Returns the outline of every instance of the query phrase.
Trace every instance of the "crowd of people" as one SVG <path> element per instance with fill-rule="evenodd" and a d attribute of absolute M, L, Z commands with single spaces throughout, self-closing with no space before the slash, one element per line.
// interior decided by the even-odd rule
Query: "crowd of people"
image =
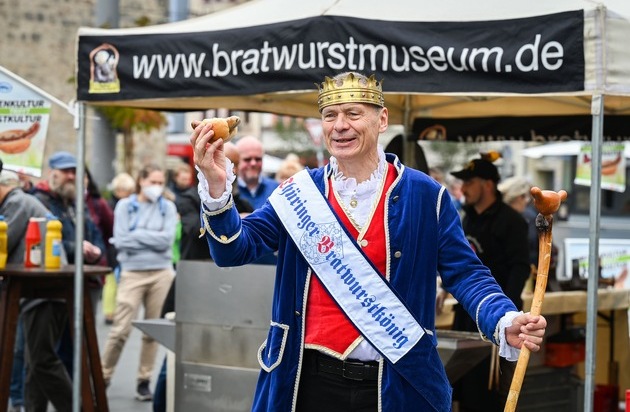
<path fill-rule="evenodd" d="M 194 169 L 184 161 L 168 171 L 154 164 L 145 165 L 136 178 L 125 172 L 118 173 L 104 191 L 99 188 L 87 166 L 84 175 L 85 201 L 84 242 L 81 249 L 85 263 L 108 266 L 113 272 L 89 285 L 95 311 L 100 300 L 103 320 L 110 328 L 101 357 L 105 384 L 110 385 L 118 361 L 132 328 L 131 322 L 138 316 L 142 305 L 145 319 L 156 318 L 174 310 L 175 274 L 178 260 L 210 260 L 207 242 L 199 234 L 200 201 L 196 185 Z M 63 301 L 42 299 L 23 302 L 18 324 L 10 392 L 9 412 L 45 411 L 50 403 L 58 412 L 71 411 L 73 362 L 70 318 Z M 54 215 L 62 222 L 63 264 L 73 264 L 75 256 L 77 158 L 69 152 L 61 151 L 52 154 L 47 161 L 48 175 L 38 182 L 26 175 L 8 170 L 0 172 L 0 214 L 4 215 L 9 226 L 8 263 L 24 263 L 25 235 L 29 218 L 47 218 Z M 232 192 L 234 201 L 243 217 L 254 211 L 254 204 L 261 206 L 279 182 L 262 174 L 263 147 L 255 137 L 249 136 L 237 144 L 227 144 L 226 149 L 241 184 L 234 183 Z M 143 334 L 135 393 L 136 400 L 154 402 L 155 412 L 165 410 L 165 373 L 160 373 L 154 400 L 152 380 L 157 344 L 150 336 Z M 292 171 L 304 167 L 292 156 L 281 169 Z M 275 256 L 271 256 L 258 263 L 275 263 Z"/>
<path fill-rule="evenodd" d="M 231 143 L 208 143 L 214 131 L 203 123 L 191 133 L 196 171 L 186 162 L 168 171 L 157 165 L 145 164 L 136 177 L 120 172 L 103 193 L 86 167 L 84 222 L 76 222 L 76 156 L 67 152 L 56 152 L 47 159 L 48 177 L 34 184 L 8 169 L 0 172 L 0 213 L 9 220 L 9 263 L 23 263 L 26 223 L 30 217 L 56 216 L 63 223 L 63 262 L 71 264 L 75 259 L 75 230 L 82 224 L 85 236 L 81 249 L 85 263 L 112 267 L 112 273 L 91 286 L 93 304 L 102 298 L 103 319 L 111 327 L 101 356 L 105 385 L 109 384 L 141 306 L 146 318 L 157 318 L 175 310 L 174 295 L 178 260 L 215 260 L 219 265 L 276 264 L 278 280 L 274 297 L 274 317 L 267 346 L 263 348 L 262 368 L 254 410 L 288 410 L 297 398 L 297 411 L 373 409 L 380 404 L 385 412 L 410 402 L 422 410 L 447 410 L 457 400 L 461 411 L 502 410 L 516 355 L 523 345 L 538 351 L 546 325 L 545 319 L 522 313 L 521 290 L 536 264 L 537 242 L 527 228 L 532 219 L 528 183 L 524 178 L 502 180 L 494 163 L 483 158 L 471 160 L 462 170 L 449 173 L 433 168 L 426 174 L 404 166 L 396 156 L 384 153 L 377 139 L 388 127 L 388 113 L 379 81 L 356 73 L 345 73 L 321 83 L 319 104 L 326 145 L 331 157 L 326 167 L 306 170 L 297 156 L 289 155 L 273 178 L 262 173 L 264 147 L 256 136 L 244 136 Z M 49 402 L 59 412 L 71 411 L 72 346 L 68 313 L 63 301 L 31 300 L 22 305 L 12 374 L 11 411 L 45 411 Z M 449 293 L 457 299 L 453 329 L 479 332 L 499 348 L 501 377 L 495 388 L 488 390 L 489 363 L 484 362 L 452 391 L 435 351 L 435 316 Z M 158 345 L 150 336 L 143 335 L 134 396 L 140 401 L 153 401 L 154 412 L 165 412 L 165 360 L 157 382 L 151 383 Z M 372 309 L 363 312 L 344 296 L 345 291 L 333 278 L 337 272 L 355 300 Z M 331 220 L 344 231 L 313 224 L 320 219 Z M 356 98 L 348 89 L 365 89 L 372 98 Z M 277 339 L 287 340 L 284 354 L 277 353 Z M 358 375 L 350 378 L 341 373 L 349 364 Z M 430 379 L 412 372 L 421 363 Z M 387 325 L 390 343 L 376 329 Z M 401 308 L 388 312 L 383 301 Z M 369 292 L 360 285 L 375 287 Z"/>

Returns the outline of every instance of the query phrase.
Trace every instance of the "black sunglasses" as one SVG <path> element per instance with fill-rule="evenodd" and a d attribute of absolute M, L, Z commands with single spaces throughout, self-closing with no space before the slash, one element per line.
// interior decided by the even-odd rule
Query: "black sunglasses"
<path fill-rule="evenodd" d="M 249 158 L 245 158 L 241 159 L 243 162 L 248 163 L 252 161 L 258 162 L 262 162 L 262 157 L 247 157 Z"/>

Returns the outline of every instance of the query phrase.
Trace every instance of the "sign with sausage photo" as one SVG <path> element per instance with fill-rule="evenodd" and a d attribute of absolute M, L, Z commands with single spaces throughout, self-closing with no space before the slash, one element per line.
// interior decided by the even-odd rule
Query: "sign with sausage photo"
<path fill-rule="evenodd" d="M 620 192 L 624 192 L 626 187 L 626 161 L 624 153 L 624 143 L 614 142 L 602 144 L 601 184 L 601 188 Z M 577 159 L 576 177 L 574 183 L 579 185 L 590 186 L 591 182 L 592 154 L 592 146 L 589 144 L 584 144 L 581 149 Z"/>
<path fill-rule="evenodd" d="M 34 89 L 29 87 L 28 83 L 19 81 L 18 78 L 10 76 L 0 70 L 0 156 L 3 160 L 4 168 L 36 177 L 41 176 L 46 137 L 51 107 L 51 101 Z"/>
<path fill-rule="evenodd" d="M 600 239 L 599 244 L 599 254 L 601 266 L 601 278 L 610 280 L 609 284 L 617 288 L 626 289 L 630 289 L 630 277 L 627 276 L 630 269 L 630 241 L 626 239 Z M 585 238 L 565 238 L 564 275 L 565 279 L 571 279 L 573 270 L 577 270 L 580 279 L 587 279 L 588 273 L 589 239 Z"/>

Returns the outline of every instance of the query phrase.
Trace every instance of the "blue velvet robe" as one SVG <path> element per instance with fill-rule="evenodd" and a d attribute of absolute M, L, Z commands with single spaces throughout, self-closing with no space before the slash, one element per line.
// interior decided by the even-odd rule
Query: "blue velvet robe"
<path fill-rule="evenodd" d="M 403 166 L 395 156 L 387 154 L 387 161 L 395 165 L 399 175 L 386 195 L 387 279 L 419 322 L 428 332 L 412 350 L 394 365 L 382 359 L 379 381 L 379 411 L 388 412 L 429 411 L 451 411 L 451 388 L 436 348 L 435 323 L 436 277 L 440 275 L 444 287 L 477 319 L 480 332 L 496 343 L 495 328 L 500 318 L 508 311 L 516 310 L 511 301 L 505 297 L 485 266 L 481 264 L 465 238 L 458 215 L 446 191 L 426 174 Z M 270 203 L 266 202 L 263 207 L 241 221 L 235 208 L 228 206 L 221 211 L 202 213 L 202 223 L 206 220 L 206 235 L 213 259 L 219 266 L 235 266 L 249 263 L 268 253 L 278 250 L 278 261 L 269 333 L 258 354 L 261 370 L 252 410 L 280 412 L 295 411 L 304 341 L 304 316 L 311 272 L 306 262 L 287 233 Z M 321 193 L 326 197 L 330 188 L 328 184 L 330 169 L 326 167 L 308 171 Z"/>

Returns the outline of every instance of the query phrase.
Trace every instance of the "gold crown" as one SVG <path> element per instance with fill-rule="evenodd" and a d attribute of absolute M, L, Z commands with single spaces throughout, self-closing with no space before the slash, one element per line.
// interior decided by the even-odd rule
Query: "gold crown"
<path fill-rule="evenodd" d="M 337 80 L 327 77 L 321 85 L 316 83 L 319 91 L 318 98 L 318 104 L 320 113 L 326 107 L 332 105 L 352 102 L 373 104 L 384 108 L 384 98 L 382 90 L 382 81 L 377 81 L 374 75 L 368 77 L 357 77 L 354 73 L 350 73 L 346 76 Z"/>

